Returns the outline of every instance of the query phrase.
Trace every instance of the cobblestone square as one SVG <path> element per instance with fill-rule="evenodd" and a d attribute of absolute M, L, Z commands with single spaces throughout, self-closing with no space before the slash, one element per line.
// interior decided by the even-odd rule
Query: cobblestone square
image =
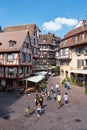
<path fill-rule="evenodd" d="M 60 109 L 57 109 L 57 102 L 53 100 L 53 96 L 51 94 L 51 100 L 49 101 L 47 101 L 47 99 L 44 95 L 44 102 L 41 115 L 40 117 L 37 117 L 35 105 L 34 100 L 34 98 L 36 94 L 36 92 L 35 92 L 30 95 L 21 95 L 21 97 L 16 97 L 15 93 L 9 93 L 3 92 L 5 93 L 0 93 L 0 130 L 87 130 L 87 97 L 84 92 L 84 88 L 82 87 L 75 86 L 71 86 L 71 88 L 70 90 L 66 90 L 62 84 L 61 85 L 60 81 L 59 77 L 51 77 L 48 81 L 47 87 L 50 89 L 51 82 L 54 86 L 57 83 L 59 83 L 60 93 L 61 91 L 62 97 L 66 91 L 67 92 L 69 96 L 70 104 L 69 108 L 65 105 L 63 99 L 62 101 L 62 105 Z M 31 109 L 31 115 L 29 118 L 24 116 L 25 102 L 26 99 L 28 99 Z"/>

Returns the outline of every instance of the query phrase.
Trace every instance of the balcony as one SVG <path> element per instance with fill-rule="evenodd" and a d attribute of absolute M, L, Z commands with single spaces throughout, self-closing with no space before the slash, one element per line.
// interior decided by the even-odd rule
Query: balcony
<path fill-rule="evenodd" d="M 56 49 L 44 48 L 40 48 L 40 51 L 50 51 L 55 52 L 56 50 Z"/>
<path fill-rule="evenodd" d="M 63 60 L 64 58 L 64 60 L 67 59 L 72 59 L 72 56 L 70 55 L 60 55 L 62 56 L 57 56 L 57 59 Z"/>

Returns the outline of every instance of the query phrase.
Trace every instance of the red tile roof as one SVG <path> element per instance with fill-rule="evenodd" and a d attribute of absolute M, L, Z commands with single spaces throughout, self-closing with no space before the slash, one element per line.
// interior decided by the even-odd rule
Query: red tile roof
<path fill-rule="evenodd" d="M 34 29 L 35 27 L 37 31 L 41 32 L 39 28 L 38 28 L 36 24 L 25 24 L 27 25 L 23 25 L 13 26 L 5 27 L 4 31 L 7 32 L 19 31 L 24 30 L 28 30 L 31 37 L 32 32 Z"/>
<path fill-rule="evenodd" d="M 28 31 L 24 30 L 23 31 L 19 31 L 9 32 L 4 32 L 0 33 L 0 44 L 1 42 L 0 47 L 0 52 L 13 51 L 19 51 L 22 46 L 23 43 L 26 37 Z M 11 40 L 16 41 L 16 45 L 15 43 L 14 47 L 10 48 L 9 45 L 9 41 Z"/>
<path fill-rule="evenodd" d="M 46 40 L 46 45 L 47 44 L 48 44 L 52 43 L 53 35 L 55 38 L 55 40 L 60 41 L 60 40 L 61 39 L 53 34 L 49 33 L 47 34 L 42 35 L 44 34 L 40 35 L 39 36 L 39 44 L 45 44 L 45 42 L 42 41 L 45 40 Z"/>
<path fill-rule="evenodd" d="M 82 26 L 81 26 L 70 31 L 64 36 L 64 40 L 65 39 L 69 37 L 71 37 L 77 34 L 87 31 L 87 25 L 86 24 Z M 62 40 L 63 40 L 63 39 L 62 38 Z"/>
<path fill-rule="evenodd" d="M 60 48 L 63 48 L 73 46 L 79 45 L 83 44 L 87 42 L 87 39 L 82 41 L 75 42 L 75 39 L 73 42 L 71 39 L 72 37 L 77 36 L 79 35 L 77 34 L 82 34 L 83 32 L 87 32 L 87 24 L 86 23 L 84 24 L 83 25 L 72 30 L 67 33 L 61 41 Z M 66 39 L 66 43 L 65 44 L 61 43 L 64 42 Z"/>

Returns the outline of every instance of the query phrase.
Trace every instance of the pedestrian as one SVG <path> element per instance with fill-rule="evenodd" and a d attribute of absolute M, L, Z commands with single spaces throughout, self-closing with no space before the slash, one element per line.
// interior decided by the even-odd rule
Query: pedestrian
<path fill-rule="evenodd" d="M 67 88 L 67 80 L 65 80 L 64 87 Z"/>
<path fill-rule="evenodd" d="M 37 116 L 40 117 L 41 113 L 41 105 L 39 100 L 38 99 L 36 108 L 37 110 Z"/>
<path fill-rule="evenodd" d="M 37 93 L 36 96 L 34 99 L 35 104 L 37 107 L 37 101 L 38 103 L 39 97 Z"/>
<path fill-rule="evenodd" d="M 29 118 L 30 114 L 30 106 L 28 102 L 28 100 L 26 100 L 25 103 L 26 103 L 25 106 L 25 116 L 28 116 Z"/>
<path fill-rule="evenodd" d="M 70 82 L 68 81 L 66 85 L 67 86 L 67 90 L 71 89 L 70 88 Z"/>
<path fill-rule="evenodd" d="M 44 95 L 47 96 L 48 88 L 47 90 L 47 86 L 44 90 Z"/>
<path fill-rule="evenodd" d="M 60 93 L 58 93 L 57 98 L 58 108 L 62 107 L 61 106 L 62 97 Z"/>
<path fill-rule="evenodd" d="M 54 90 L 53 96 L 55 102 L 56 100 L 57 95 L 55 91 Z"/>
<path fill-rule="evenodd" d="M 55 87 L 57 94 L 59 91 L 59 85 L 60 84 L 56 83 Z"/>
<path fill-rule="evenodd" d="M 50 89 L 53 95 L 54 89 L 54 87 L 52 83 Z"/>
<path fill-rule="evenodd" d="M 69 107 L 69 98 L 67 93 L 65 93 L 63 97 L 64 97 L 64 101 L 67 106 Z"/>
<path fill-rule="evenodd" d="M 43 96 L 41 95 L 39 99 L 41 107 L 42 109 L 43 105 Z"/>
<path fill-rule="evenodd" d="M 20 89 L 19 85 L 16 89 L 17 98 L 18 97 L 20 97 Z"/>
<path fill-rule="evenodd" d="M 47 99 L 49 102 L 50 98 L 50 91 L 48 91 L 47 94 Z"/>

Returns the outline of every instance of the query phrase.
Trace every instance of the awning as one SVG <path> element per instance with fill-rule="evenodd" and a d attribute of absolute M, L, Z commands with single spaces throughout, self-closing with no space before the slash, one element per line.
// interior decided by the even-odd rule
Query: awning
<path fill-rule="evenodd" d="M 37 76 L 32 76 L 21 80 L 24 80 L 33 82 L 37 83 L 44 79 L 46 77 L 39 75 Z"/>
<path fill-rule="evenodd" d="M 42 67 L 38 67 L 40 68 L 35 68 L 35 70 L 42 71 L 47 71 L 49 69 Z"/>
<path fill-rule="evenodd" d="M 44 76 L 49 72 L 43 71 L 34 73 L 35 75 Z"/>
<path fill-rule="evenodd" d="M 74 73 L 81 74 L 87 74 L 87 70 L 71 70 L 70 73 Z"/>

